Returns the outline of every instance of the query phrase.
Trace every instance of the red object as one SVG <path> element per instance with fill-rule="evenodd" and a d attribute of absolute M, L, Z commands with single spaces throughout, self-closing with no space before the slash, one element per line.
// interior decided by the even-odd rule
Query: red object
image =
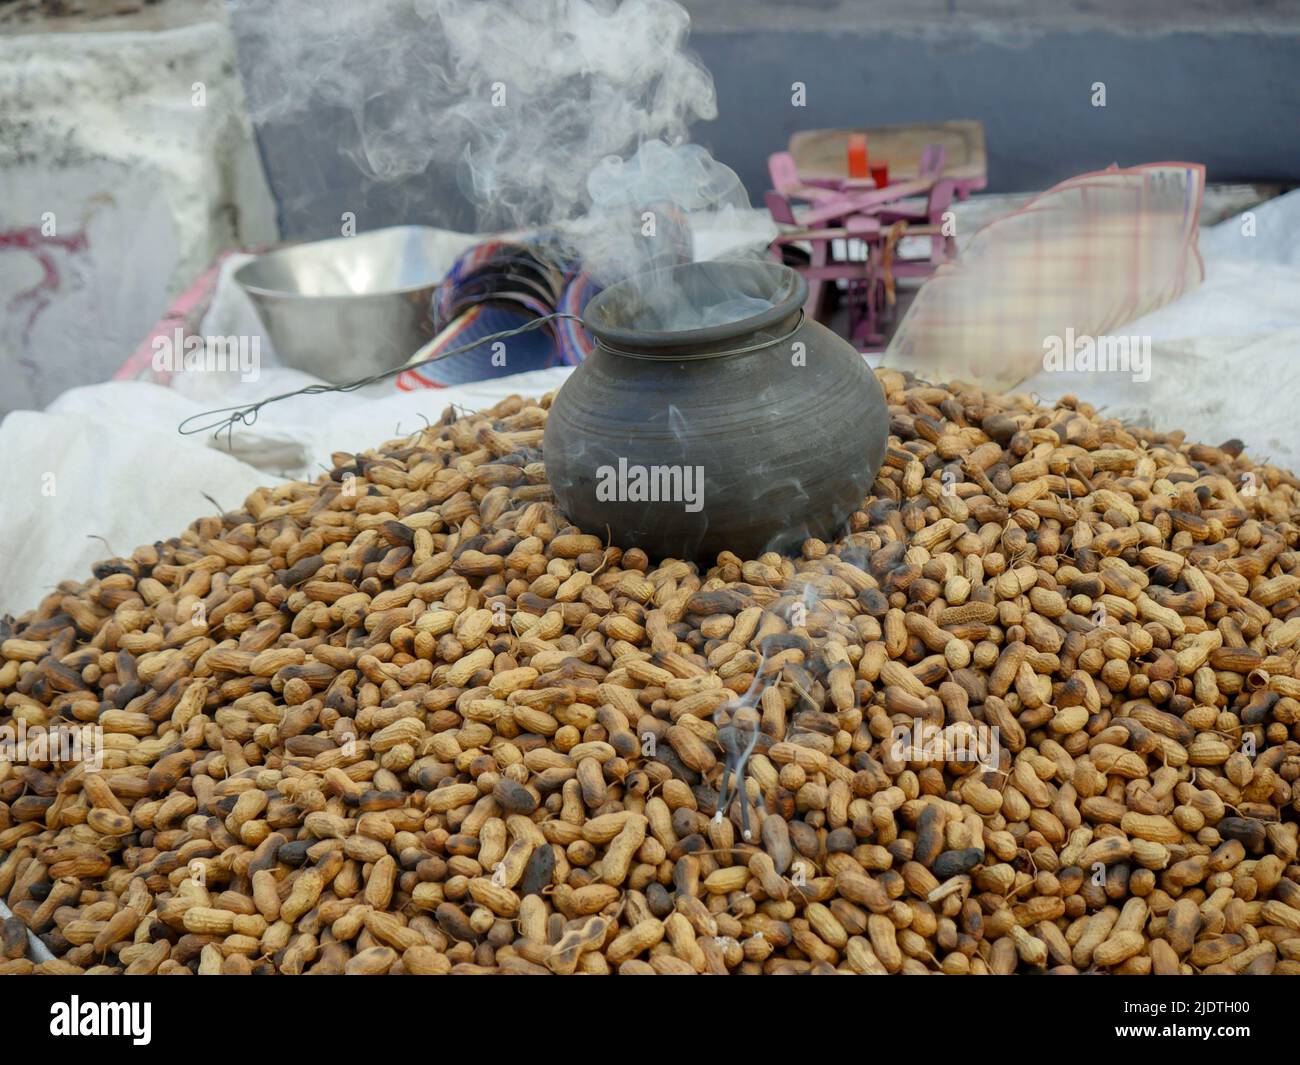
<path fill-rule="evenodd" d="M 197 333 L 203 316 L 209 307 L 219 280 L 221 264 L 229 255 L 241 250 L 260 251 L 265 249 L 229 249 L 220 253 L 211 266 L 180 296 L 175 300 L 148 335 L 115 373 L 113 380 L 146 380 L 170 388 L 172 375 L 170 370 L 156 370 L 153 365 L 155 351 L 154 342 L 157 337 L 171 337 L 177 328 L 181 328 L 186 336 Z"/>
<path fill-rule="evenodd" d="M 850 179 L 865 179 L 869 173 L 867 142 L 866 135 L 862 133 L 851 133 L 848 138 L 847 159 L 848 175 Z"/>
<path fill-rule="evenodd" d="M 881 163 L 870 165 L 870 174 L 872 179 L 878 188 L 883 188 L 887 186 L 889 182 L 888 173 L 888 167 L 887 163 Z"/>

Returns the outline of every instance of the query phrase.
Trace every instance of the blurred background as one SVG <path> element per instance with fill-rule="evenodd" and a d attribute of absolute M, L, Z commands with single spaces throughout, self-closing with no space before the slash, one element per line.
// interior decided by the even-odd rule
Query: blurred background
<path fill-rule="evenodd" d="M 783 260 L 809 279 L 808 312 L 853 341 L 867 358 L 934 380 L 966 379 L 1051 400 L 1073 394 L 1120 419 L 1214 443 L 1239 438 L 1257 461 L 1300 465 L 1300 433 L 1285 398 L 1300 392 L 1300 0 L 680 0 L 67 0 L 0 0 L 0 498 L 44 503 L 10 506 L 0 524 L 0 611 L 36 602 L 52 573 L 79 572 L 105 551 L 147 541 L 279 477 L 314 477 L 333 452 L 408 432 L 452 403 L 469 408 L 558 388 L 592 343 L 573 320 L 513 336 L 499 363 L 486 346 L 416 370 L 409 363 L 558 311 L 577 315 L 600 286 L 654 262 L 745 253 Z M 232 433 L 177 435 L 184 419 L 390 368 L 401 375 L 357 392 L 290 398 Z M 653 246 L 639 240 L 648 204 L 664 222 Z M 581 231 L 557 254 L 547 238 L 571 222 Z M 1114 366 L 1070 361 L 1107 343 Z"/>
<path fill-rule="evenodd" d="M 767 157 L 799 129 L 886 125 L 970 117 L 983 123 L 988 157 L 988 192 L 1042 190 L 1073 175 L 1115 164 L 1191 158 L 1205 164 L 1211 182 L 1300 182 L 1300 141 L 1295 110 L 1300 103 L 1300 4 L 1293 0 L 1142 0 L 720 0 L 681 0 L 691 16 L 690 46 L 714 77 L 720 117 L 693 126 L 693 138 L 738 172 L 756 204 L 768 187 Z M 268 122 L 257 133 L 286 238 L 326 236 L 334 210 L 361 202 L 376 225 L 400 221 L 413 209 L 450 228 L 470 228 L 475 216 L 450 175 L 433 173 L 389 187 L 365 181 L 345 160 L 352 116 L 319 108 L 308 122 Z M 236 9 L 233 24 L 242 66 L 259 62 L 257 42 L 240 36 L 244 13 Z M 1091 106 L 1089 87 L 1098 80 L 1107 86 L 1107 107 Z M 808 87 L 804 106 L 791 107 L 792 83 Z"/>
<path fill-rule="evenodd" d="M 43 407 L 69 387 L 107 379 L 223 251 L 340 235 L 340 219 L 351 215 L 358 233 L 404 222 L 469 232 L 479 224 L 461 172 L 440 162 L 395 180 L 378 180 L 357 164 L 358 121 L 350 110 L 317 98 L 287 115 L 276 113 L 280 82 L 267 71 L 284 58 L 265 22 L 277 0 L 0 0 L 0 411 Z M 1206 223 L 1299 183 L 1300 1 L 1264 0 L 1226 4 L 1203 0 L 785 0 L 682 0 L 691 17 L 689 47 L 713 76 L 718 117 L 693 123 L 691 137 L 738 174 L 756 207 L 772 185 L 768 161 L 798 130 L 974 120 L 983 126 L 987 194 L 1029 192 L 1102 167 L 1173 160 L 1201 163 L 1209 186 L 1239 186 L 1220 200 L 1208 197 Z M 316 67 L 297 73 L 326 82 L 382 55 L 356 49 L 342 28 L 332 48 L 311 54 Z M 1105 106 L 1096 106 L 1092 86 L 1105 85 Z"/>

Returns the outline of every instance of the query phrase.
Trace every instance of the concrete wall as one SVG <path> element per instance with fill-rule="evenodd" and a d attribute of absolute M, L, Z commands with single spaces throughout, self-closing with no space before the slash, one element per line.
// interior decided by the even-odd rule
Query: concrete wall
<path fill-rule="evenodd" d="M 175 298 L 228 246 L 275 239 L 274 208 L 256 149 L 234 60 L 234 43 L 222 4 L 176 0 L 165 7 L 109 20 L 34 19 L 4 26 L 0 36 L 0 411 L 42 407 L 65 389 L 111 378 Z"/>
<path fill-rule="evenodd" d="M 1204 162 L 1211 182 L 1261 181 L 1300 182 L 1300 35 L 1186 32 L 1148 36 L 1091 29 L 1042 31 L 1019 38 L 974 38 L 958 29 L 924 37 L 905 31 L 696 31 L 692 45 L 715 76 L 721 120 L 696 126 L 696 138 L 736 169 L 753 195 L 767 188 L 766 158 L 797 129 L 976 118 L 985 125 L 990 191 L 1038 190 L 1072 175 L 1109 165 L 1171 160 Z M 807 84 L 807 107 L 791 107 L 791 82 Z M 1106 107 L 1091 106 L 1092 85 L 1105 83 Z"/>

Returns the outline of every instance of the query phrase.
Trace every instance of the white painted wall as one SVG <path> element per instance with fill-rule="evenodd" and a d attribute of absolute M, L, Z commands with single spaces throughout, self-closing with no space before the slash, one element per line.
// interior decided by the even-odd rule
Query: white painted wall
<path fill-rule="evenodd" d="M 74 32 L 40 32 L 39 24 L 0 39 L 0 411 L 42 407 L 66 388 L 109 379 L 165 310 L 225 247 L 275 240 L 275 209 L 256 150 L 237 72 L 233 40 L 223 5 L 183 5 L 184 24 L 135 31 L 130 20 L 114 20 L 112 29 L 80 28 Z"/>

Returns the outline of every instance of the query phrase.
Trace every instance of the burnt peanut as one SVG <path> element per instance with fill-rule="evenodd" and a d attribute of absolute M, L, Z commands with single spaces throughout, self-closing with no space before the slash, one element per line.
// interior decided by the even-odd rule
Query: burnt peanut
<path fill-rule="evenodd" d="M 929 387 L 890 370 L 877 375 L 889 405 L 890 442 L 879 475 L 841 540 L 805 540 L 797 557 L 716 555 L 708 569 L 617 547 L 619 530 L 574 529 L 555 508 L 539 451 L 550 405 L 514 398 L 362 454 L 338 454 L 328 477 L 255 491 L 237 511 L 197 520 L 181 535 L 101 564 L 87 583 L 65 582 L 0 638 L 0 893 L 20 923 L 5 924 L 0 972 L 223 973 L 1011 973 L 1031 970 L 1247 974 L 1300 972 L 1297 777 L 1300 773 L 1300 489 L 1294 476 L 1221 448 L 1125 427 L 1068 398 L 1049 408 L 964 387 Z M 57 761 L 31 744 L 46 730 L 81 724 L 98 727 L 97 757 Z M 23 955 L 23 929 L 35 931 L 57 958 L 38 965 Z"/>

